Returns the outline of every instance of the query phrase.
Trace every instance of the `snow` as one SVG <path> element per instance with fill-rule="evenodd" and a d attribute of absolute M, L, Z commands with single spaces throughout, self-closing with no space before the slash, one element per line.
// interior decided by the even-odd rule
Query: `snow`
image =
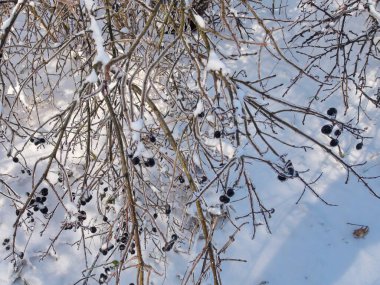
<path fill-rule="evenodd" d="M 202 100 L 199 100 L 193 113 L 193 114 L 195 117 L 202 113 L 204 110 L 204 108 Z"/>
<path fill-rule="evenodd" d="M 377 20 L 380 24 L 380 14 L 376 9 L 376 4 L 374 0 L 368 0 L 368 3 L 370 14 L 377 19 Z"/>
<path fill-rule="evenodd" d="M 104 41 L 102 35 L 101 29 L 92 13 L 92 9 L 96 6 L 93 0 L 85 0 L 85 5 L 90 17 L 91 22 L 90 27 L 91 32 L 92 30 L 92 37 L 95 43 L 97 54 L 95 58 L 94 59 L 94 64 L 98 63 L 99 62 L 105 65 L 110 61 L 110 57 L 106 51 L 105 50 L 104 45 Z"/>
<path fill-rule="evenodd" d="M 98 82 L 98 77 L 94 69 L 92 69 L 91 73 L 86 77 L 85 82 L 91 83 L 95 83 L 94 84 Z"/>
<path fill-rule="evenodd" d="M 225 75 L 226 75 L 232 72 L 227 67 L 222 61 L 221 61 L 217 55 L 214 50 L 211 50 L 209 54 L 208 62 L 207 63 L 206 70 L 219 71 L 220 71 Z"/>
<path fill-rule="evenodd" d="M 9 26 L 11 24 L 12 20 L 15 15 L 16 11 L 20 8 L 18 7 L 26 1 L 24 0 L 18 0 L 16 4 L 12 10 L 11 14 L 8 19 L 4 20 L 0 28 L 0 35 L 1 33 L 1 32 L 6 30 Z"/>
<path fill-rule="evenodd" d="M 205 29 L 206 25 L 204 20 L 200 15 L 194 14 L 194 19 L 195 17 L 196 22 L 200 28 Z"/>

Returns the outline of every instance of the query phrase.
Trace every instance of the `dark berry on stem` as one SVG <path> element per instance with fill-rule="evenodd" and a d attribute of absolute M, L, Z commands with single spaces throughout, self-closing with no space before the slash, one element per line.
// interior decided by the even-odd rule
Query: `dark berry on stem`
<path fill-rule="evenodd" d="M 225 203 L 229 203 L 230 202 L 230 198 L 224 195 L 221 195 L 219 198 L 220 202 Z"/>
<path fill-rule="evenodd" d="M 158 214 L 156 213 L 155 214 L 154 212 L 153 217 L 155 220 L 158 216 Z"/>
<path fill-rule="evenodd" d="M 333 107 L 331 109 L 330 107 L 327 111 L 327 115 L 332 116 L 336 116 L 337 112 L 337 109 Z"/>
<path fill-rule="evenodd" d="M 152 135 L 151 137 L 150 135 L 150 142 L 155 143 L 156 142 L 156 138 Z"/>
<path fill-rule="evenodd" d="M 331 125 L 324 125 L 321 129 L 321 131 L 322 133 L 327 135 L 331 133 L 333 128 L 333 126 Z"/>
<path fill-rule="evenodd" d="M 93 227 L 90 227 L 90 232 L 92 233 L 96 233 L 97 229 L 95 226 L 91 226 Z"/>
<path fill-rule="evenodd" d="M 155 161 L 154 158 L 147 158 L 149 159 L 145 162 L 145 166 L 149 167 L 153 167 L 155 165 Z"/>
<path fill-rule="evenodd" d="M 134 157 L 133 159 L 132 157 L 132 162 L 135 166 L 136 165 L 140 163 L 140 159 L 138 157 Z"/>
<path fill-rule="evenodd" d="M 232 197 L 235 193 L 233 189 L 231 188 L 229 188 L 226 193 L 228 197 Z"/>
<path fill-rule="evenodd" d="M 157 231 L 157 230 L 154 226 L 152 229 L 152 232 L 156 233 Z"/>
<path fill-rule="evenodd" d="M 119 249 L 120 250 L 125 250 L 126 246 L 124 244 L 120 244 Z"/>
<path fill-rule="evenodd" d="M 337 146 L 339 143 L 340 142 L 336 139 L 332 139 L 330 142 L 330 146 L 333 147 Z"/>
<path fill-rule="evenodd" d="M 41 198 L 41 202 L 43 203 L 46 202 L 47 198 L 47 196 L 46 198 L 45 196 Z"/>
<path fill-rule="evenodd" d="M 183 177 L 184 176 L 179 176 L 178 178 L 180 183 L 184 183 L 185 181 Z"/>
<path fill-rule="evenodd" d="M 16 216 L 17 216 L 21 213 L 20 212 L 17 208 L 16 212 Z"/>
<path fill-rule="evenodd" d="M 48 209 L 46 206 L 44 207 L 41 209 L 40 208 L 41 213 L 46 214 L 48 213 Z"/>
<path fill-rule="evenodd" d="M 171 236 L 172 240 L 177 240 L 178 238 L 179 237 L 175 234 L 174 234 Z"/>
<path fill-rule="evenodd" d="M 356 150 L 361 150 L 363 146 L 363 143 L 361 142 L 356 145 Z"/>
<path fill-rule="evenodd" d="M 334 132 L 335 136 L 340 136 L 342 132 L 340 131 L 342 130 L 337 130 Z"/>
<path fill-rule="evenodd" d="M 165 210 L 165 214 L 169 215 L 171 213 L 171 209 L 170 205 L 166 205 Z"/>
<path fill-rule="evenodd" d="M 40 192 L 41 195 L 43 196 L 47 196 L 48 194 L 48 188 L 42 188 Z"/>
<path fill-rule="evenodd" d="M 220 138 L 221 136 L 221 132 L 219 131 L 215 131 L 214 134 L 214 138 Z"/>
<path fill-rule="evenodd" d="M 287 179 L 285 175 L 283 174 L 279 174 L 277 178 L 281 181 L 286 181 Z"/>
<path fill-rule="evenodd" d="M 16 157 L 13 157 L 13 162 L 18 163 L 19 161 L 20 160 Z"/>

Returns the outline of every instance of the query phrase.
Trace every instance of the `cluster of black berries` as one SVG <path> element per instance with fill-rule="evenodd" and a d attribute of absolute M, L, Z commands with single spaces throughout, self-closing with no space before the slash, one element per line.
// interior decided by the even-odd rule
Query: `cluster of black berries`
<path fill-rule="evenodd" d="M 339 129 L 334 132 L 334 137 L 331 138 L 330 145 L 332 147 L 338 146 L 339 142 L 338 138 L 341 134 L 341 129 L 340 131 Z M 321 132 L 326 135 L 330 135 L 332 133 L 334 126 L 333 124 L 326 124 L 328 125 L 324 125 L 321 129 Z M 331 117 L 333 119 L 335 119 L 337 114 L 337 109 L 332 107 L 327 110 L 327 115 Z"/>
<path fill-rule="evenodd" d="M 165 207 L 165 214 L 168 215 L 171 213 L 171 206 L 168 204 L 166 204 Z"/>
<path fill-rule="evenodd" d="M 109 275 L 112 275 L 111 268 L 109 267 L 105 267 L 104 269 L 104 273 L 101 273 L 99 279 L 99 284 L 102 284 L 106 282 L 108 278 Z"/>
<path fill-rule="evenodd" d="M 80 198 L 80 203 L 83 207 L 84 206 L 92 200 L 93 196 L 90 194 L 85 197 L 85 195 Z"/>
<path fill-rule="evenodd" d="M 37 146 L 46 142 L 47 141 L 43 138 L 32 138 L 34 137 L 30 138 L 30 141 L 35 145 Z"/>
<path fill-rule="evenodd" d="M 287 178 L 290 178 L 298 175 L 298 172 L 296 172 L 291 161 L 289 159 L 285 164 L 284 168 L 283 169 L 284 172 L 279 174 L 277 178 L 282 182 L 287 180 Z"/>
<path fill-rule="evenodd" d="M 116 240 L 119 244 L 120 242 L 119 249 L 120 250 L 122 251 L 125 250 L 127 242 L 128 242 L 128 236 L 129 236 L 127 232 L 125 232 Z"/>
<path fill-rule="evenodd" d="M 26 169 L 25 171 L 25 169 L 21 169 L 21 173 L 24 174 L 26 172 L 30 177 L 31 173 L 31 170 L 30 169 Z"/>
<path fill-rule="evenodd" d="M 44 204 L 47 200 L 47 195 L 48 197 L 49 192 L 48 188 L 45 187 L 41 189 L 36 197 L 31 199 L 30 201 L 29 208 L 32 208 L 34 212 L 40 211 L 44 215 L 48 213 L 48 209 L 46 205 Z M 27 216 L 30 217 L 33 215 L 33 211 L 32 213 L 28 208 Z M 29 196 L 30 194 L 29 192 L 25 193 Z M 31 218 L 33 223 L 34 219 L 32 218 Z M 18 214 L 17 212 L 16 210 L 16 214 Z"/>
<path fill-rule="evenodd" d="M 154 158 L 148 158 L 148 159 L 144 161 L 144 165 L 147 167 L 153 167 L 155 165 L 155 161 Z M 133 165 L 137 165 L 140 164 L 140 158 L 137 156 L 136 156 L 132 158 L 132 163 Z"/>
<path fill-rule="evenodd" d="M 227 192 L 226 190 L 226 195 L 222 195 L 219 197 L 219 201 L 223 203 L 225 203 L 225 204 L 230 202 L 230 199 L 233 195 L 234 197 L 235 192 L 234 192 L 233 188 L 228 188 Z"/>
<path fill-rule="evenodd" d="M 166 243 L 164 247 L 162 247 L 162 251 L 167 252 L 171 250 L 175 242 L 178 238 L 179 237 L 175 234 L 174 233 L 171 237 L 171 240 L 170 241 Z"/>
<path fill-rule="evenodd" d="M 2 244 L 5 248 L 6 251 L 7 249 L 7 251 L 11 249 L 9 248 L 11 248 L 9 243 L 10 241 L 10 239 L 9 238 L 5 238 Z"/>
<path fill-rule="evenodd" d="M 328 125 L 324 125 L 321 129 L 321 132 L 326 135 L 330 136 L 331 139 L 330 144 L 331 147 L 334 147 L 339 145 L 339 142 L 338 137 L 342 134 L 342 130 L 340 129 L 336 129 L 332 135 L 332 132 L 334 128 L 334 124 L 326 124 Z M 335 119 L 337 114 L 337 109 L 332 107 L 327 110 L 327 115 L 331 117 L 333 119 Z M 363 142 L 361 142 L 356 145 L 356 149 L 358 150 L 362 149 L 363 145 Z"/>

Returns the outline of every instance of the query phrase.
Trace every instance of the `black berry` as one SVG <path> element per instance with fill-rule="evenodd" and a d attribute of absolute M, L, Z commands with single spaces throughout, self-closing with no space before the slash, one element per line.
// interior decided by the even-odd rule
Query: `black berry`
<path fill-rule="evenodd" d="M 155 161 L 154 158 L 148 158 L 147 162 L 146 160 L 145 162 L 145 166 L 149 167 L 153 167 L 155 165 Z"/>
<path fill-rule="evenodd" d="M 43 196 L 47 196 L 48 194 L 48 188 L 42 188 L 40 192 L 41 195 Z"/>
<path fill-rule="evenodd" d="M 36 199 L 36 202 L 41 203 L 42 201 L 41 197 L 36 197 L 35 201 Z"/>
<path fill-rule="evenodd" d="M 215 131 L 214 134 L 214 138 L 220 138 L 221 136 L 221 132 L 219 131 Z"/>
<path fill-rule="evenodd" d="M 171 213 L 171 209 L 170 205 L 166 205 L 165 210 L 165 214 L 169 215 Z"/>
<path fill-rule="evenodd" d="M 179 176 L 178 178 L 180 183 L 184 183 L 185 181 L 183 177 L 184 176 Z"/>
<path fill-rule="evenodd" d="M 207 177 L 206 176 L 202 176 L 201 181 L 201 183 L 203 183 L 207 181 Z"/>
<path fill-rule="evenodd" d="M 13 157 L 13 162 L 18 163 L 19 161 L 20 160 L 16 157 Z"/>
<path fill-rule="evenodd" d="M 333 128 L 333 126 L 331 125 L 324 125 L 321 129 L 321 131 L 322 133 L 327 135 L 331 133 Z"/>
<path fill-rule="evenodd" d="M 284 174 L 280 174 L 276 177 L 281 181 L 286 181 L 287 179 L 285 175 Z"/>
<path fill-rule="evenodd" d="M 152 232 L 156 233 L 157 231 L 157 230 L 154 226 L 152 229 Z"/>
<path fill-rule="evenodd" d="M 226 193 L 228 197 L 232 197 L 235 193 L 233 189 L 231 188 L 229 188 Z"/>
<path fill-rule="evenodd" d="M 92 233 L 96 233 L 97 229 L 95 226 L 91 226 L 93 227 L 90 227 L 90 232 Z"/>
<path fill-rule="evenodd" d="M 156 213 L 155 214 L 154 212 L 153 217 L 155 220 L 158 216 L 158 214 Z"/>
<path fill-rule="evenodd" d="M 130 251 L 130 252 L 132 255 L 135 254 L 135 250 L 133 249 L 131 250 Z"/>
<path fill-rule="evenodd" d="M 336 130 L 334 133 L 335 136 L 340 136 L 342 132 L 340 131 L 342 130 Z"/>
<path fill-rule="evenodd" d="M 171 236 L 172 240 L 177 240 L 178 238 L 179 237 L 175 234 L 174 234 Z"/>
<path fill-rule="evenodd" d="M 339 143 L 340 142 L 336 139 L 332 139 L 330 142 L 330 146 L 333 147 L 337 146 Z"/>
<path fill-rule="evenodd" d="M 336 116 L 337 114 L 337 109 L 332 107 L 333 108 L 329 108 L 327 111 L 327 115 L 332 116 Z"/>
<path fill-rule="evenodd" d="M 219 198 L 220 202 L 225 203 L 229 203 L 230 202 L 230 198 L 224 195 L 221 195 Z"/>
<path fill-rule="evenodd" d="M 199 119 L 200 118 L 204 117 L 204 112 L 202 112 L 198 114 Z"/>
<path fill-rule="evenodd" d="M 93 196 L 91 195 L 89 195 L 86 199 L 86 201 L 87 203 L 91 201 Z"/>
<path fill-rule="evenodd" d="M 47 198 L 48 197 L 43 196 L 45 197 L 41 197 L 41 201 L 42 203 L 46 202 Z"/>
<path fill-rule="evenodd" d="M 149 140 L 150 138 L 150 142 L 155 143 L 156 142 L 156 138 L 152 135 L 153 136 L 150 136 Z"/>
<path fill-rule="evenodd" d="M 361 150 L 363 146 L 363 143 L 361 142 L 356 145 L 356 150 Z"/>
<path fill-rule="evenodd" d="M 134 157 L 133 159 L 132 157 L 132 162 L 134 165 L 138 165 L 140 163 L 140 159 L 138 157 Z"/>
<path fill-rule="evenodd" d="M 124 244 L 120 244 L 119 249 L 120 250 L 125 250 L 126 246 Z"/>
<path fill-rule="evenodd" d="M 16 216 L 19 216 L 20 212 L 21 211 L 17 209 L 15 213 L 16 213 Z"/>
<path fill-rule="evenodd" d="M 106 222 L 108 221 L 108 218 L 105 216 L 103 216 L 103 221 Z"/>
<path fill-rule="evenodd" d="M 46 206 L 44 207 L 41 209 L 40 208 L 41 213 L 46 214 L 48 213 L 48 209 Z"/>

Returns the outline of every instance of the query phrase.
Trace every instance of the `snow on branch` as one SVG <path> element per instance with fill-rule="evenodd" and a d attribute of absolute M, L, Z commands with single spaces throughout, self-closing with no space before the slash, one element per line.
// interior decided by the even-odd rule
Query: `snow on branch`
<path fill-rule="evenodd" d="M 377 20 L 380 24 L 380 14 L 376 9 L 376 4 L 374 0 L 368 0 L 368 3 L 369 11 L 371 15 L 372 16 L 377 19 Z"/>

